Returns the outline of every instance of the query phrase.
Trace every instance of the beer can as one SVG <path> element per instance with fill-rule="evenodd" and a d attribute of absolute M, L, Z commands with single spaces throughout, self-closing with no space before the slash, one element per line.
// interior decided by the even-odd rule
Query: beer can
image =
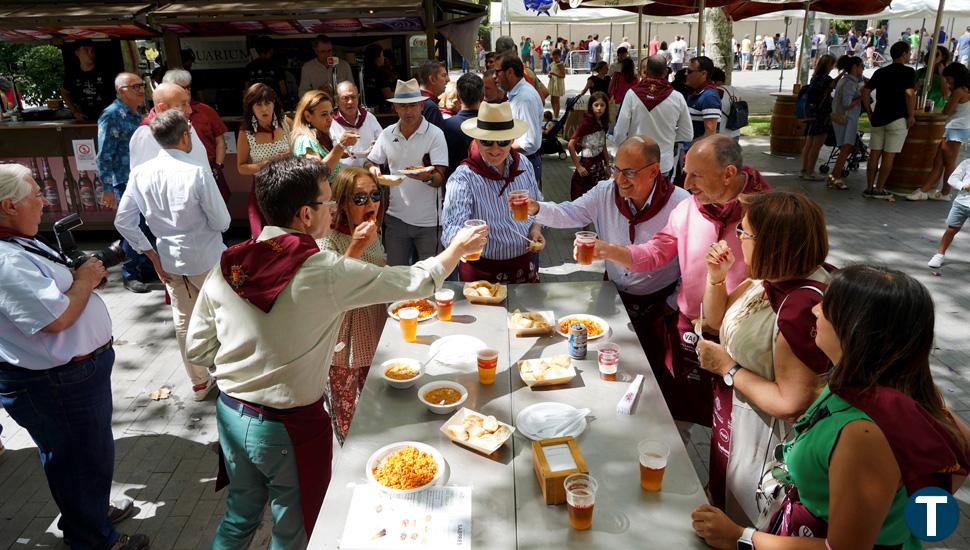
<path fill-rule="evenodd" d="M 575 323 L 569 326 L 568 341 L 568 351 L 571 358 L 578 359 L 585 359 L 587 354 L 587 338 L 588 336 L 586 327 L 581 323 Z"/>

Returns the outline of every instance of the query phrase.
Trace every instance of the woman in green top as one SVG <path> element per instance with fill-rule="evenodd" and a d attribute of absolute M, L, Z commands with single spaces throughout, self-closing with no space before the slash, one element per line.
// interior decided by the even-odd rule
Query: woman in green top
<path fill-rule="evenodd" d="M 312 158 L 323 161 L 331 171 L 328 179 L 332 182 L 340 167 L 339 162 L 349 148 L 356 144 L 359 136 L 353 132 L 344 132 L 337 143 L 333 143 L 329 131 L 332 123 L 333 101 L 329 94 L 320 90 L 310 90 L 303 95 L 296 108 L 290 139 L 294 156 Z"/>
<path fill-rule="evenodd" d="M 942 75 L 943 70 L 949 62 L 950 58 L 950 54 L 946 47 L 938 46 L 936 55 L 930 88 L 927 98 L 933 102 L 933 111 L 938 112 L 943 109 L 950 94 L 950 90 L 947 81 Z M 916 71 L 917 90 L 921 90 L 925 79 L 927 70 L 925 66 Z M 924 55 L 923 64 L 929 62 L 929 51 Z M 917 105 L 917 110 L 923 109 L 924 105 Z"/>
<path fill-rule="evenodd" d="M 781 479 L 792 486 L 780 514 L 772 524 L 772 534 L 735 525 L 723 512 L 706 504 L 696 509 L 692 516 L 694 529 L 710 546 L 723 549 L 751 547 L 761 550 L 783 549 L 854 550 L 885 546 L 908 549 L 922 546 L 905 525 L 903 509 L 911 493 L 928 486 L 942 487 L 954 494 L 968 474 L 970 428 L 949 413 L 929 371 L 929 355 L 933 342 L 934 313 L 932 300 L 925 286 L 899 271 L 862 265 L 848 267 L 835 274 L 821 303 L 813 309 L 817 319 L 815 341 L 835 365 L 827 387 L 795 425 L 793 438 L 783 446 L 787 473 Z"/>

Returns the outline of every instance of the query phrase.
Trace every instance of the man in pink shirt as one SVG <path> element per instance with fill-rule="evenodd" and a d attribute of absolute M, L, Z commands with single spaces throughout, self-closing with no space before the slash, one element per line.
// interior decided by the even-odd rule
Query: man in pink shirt
<path fill-rule="evenodd" d="M 692 320 L 700 318 L 700 309 L 707 283 L 706 255 L 712 243 L 725 240 L 737 258 L 742 258 L 740 242 L 735 230 L 744 214 L 738 195 L 769 192 L 772 188 L 756 169 L 742 165 L 742 148 L 727 135 L 714 135 L 697 141 L 687 154 L 685 188 L 693 194 L 693 200 L 682 201 L 671 213 L 667 225 L 645 244 L 619 245 L 596 241 L 595 257 L 615 262 L 637 272 L 654 270 L 676 257 L 680 266 L 681 282 L 677 298 L 679 313 L 676 330 L 671 327 L 666 356 L 667 376 L 658 381 L 675 420 L 711 426 L 713 396 L 711 375 L 700 368 L 695 349 L 698 340 Z M 725 284 L 729 292 L 746 279 L 748 268 L 740 259 L 734 265 L 724 281 L 714 283 Z M 716 341 L 718 335 L 705 333 L 704 338 Z"/>

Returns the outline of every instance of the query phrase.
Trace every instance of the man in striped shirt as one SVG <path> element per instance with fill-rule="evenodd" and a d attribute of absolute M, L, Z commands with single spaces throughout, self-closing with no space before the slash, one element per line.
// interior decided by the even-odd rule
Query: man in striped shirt
<path fill-rule="evenodd" d="M 714 68 L 713 60 L 705 56 L 700 56 L 691 59 L 687 71 L 687 84 L 693 91 L 687 98 L 687 103 L 692 123 L 694 139 L 692 143 L 702 138 L 718 133 L 721 114 L 721 92 L 711 79 Z"/>
<path fill-rule="evenodd" d="M 514 221 L 509 203 L 510 192 L 525 191 L 531 198 L 542 200 L 542 194 L 538 187 L 532 165 L 525 155 L 513 149 L 512 142 L 527 131 L 526 121 L 513 118 L 511 105 L 506 102 L 499 104 L 482 103 L 479 109 L 479 116 L 462 122 L 462 131 L 474 139 L 470 154 L 449 178 L 442 215 L 442 243 L 447 245 L 469 219 L 484 220 L 489 228 L 489 238 L 479 260 L 462 263 L 459 267 L 460 281 L 487 280 L 491 282 L 512 283 L 538 282 L 538 267 L 531 253 L 541 251 L 545 244 L 540 225 L 529 215 L 525 221 Z"/>

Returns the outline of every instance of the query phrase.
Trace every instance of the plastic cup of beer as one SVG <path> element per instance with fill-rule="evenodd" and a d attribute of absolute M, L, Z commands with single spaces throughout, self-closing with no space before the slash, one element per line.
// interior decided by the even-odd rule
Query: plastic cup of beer
<path fill-rule="evenodd" d="M 454 293 L 454 290 L 444 288 L 435 292 L 434 296 L 438 315 L 438 318 L 442 321 L 450 321 L 452 317 Z"/>
<path fill-rule="evenodd" d="M 593 261 L 594 251 L 597 233 L 589 231 L 581 231 L 575 233 L 575 238 L 574 245 L 576 248 L 576 258 L 579 265 L 590 265 Z"/>
<path fill-rule="evenodd" d="M 578 473 L 565 478 L 564 482 L 570 525 L 577 530 L 587 530 L 591 528 L 597 483 L 591 475 Z"/>
<path fill-rule="evenodd" d="M 524 222 L 528 220 L 528 209 L 529 195 L 527 191 L 523 190 L 514 190 L 509 192 L 509 203 L 513 218 L 515 221 Z"/>
<path fill-rule="evenodd" d="M 598 347 L 597 354 L 598 366 L 601 378 L 608 381 L 615 381 L 617 378 L 617 374 L 620 357 L 620 346 L 614 343 L 606 343 Z"/>
<path fill-rule="evenodd" d="M 480 250 L 464 256 L 462 256 L 461 260 L 467 262 L 476 261 L 480 259 L 482 250 Z M 465 222 L 464 227 L 478 227 L 487 225 L 484 220 L 476 219 L 470 219 Z"/>
<path fill-rule="evenodd" d="M 494 349 L 483 349 L 477 352 L 477 362 L 479 378 L 479 382 L 484 385 L 488 385 L 493 384 L 495 380 L 498 358 L 498 351 Z"/>
<path fill-rule="evenodd" d="M 657 492 L 661 491 L 663 478 L 665 471 L 669 454 L 669 446 L 659 441 L 650 439 L 641 441 L 638 445 L 640 477 L 640 485 L 643 490 L 651 492 Z"/>
<path fill-rule="evenodd" d="M 415 342 L 417 339 L 417 330 L 419 311 L 417 308 L 403 308 L 397 313 L 402 331 L 403 337 L 406 342 Z"/>

